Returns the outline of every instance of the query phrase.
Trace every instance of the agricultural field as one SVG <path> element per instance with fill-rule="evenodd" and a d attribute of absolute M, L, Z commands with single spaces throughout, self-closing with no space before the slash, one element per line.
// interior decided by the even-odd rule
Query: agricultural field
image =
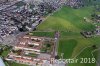
<path fill-rule="evenodd" d="M 50 30 L 48 31 L 52 30 L 56 30 L 67 31 L 79 31 L 77 32 L 84 30 L 91 30 L 95 29 L 95 26 L 90 23 L 88 23 L 84 21 L 84 17 L 90 17 L 91 13 L 93 13 L 93 7 L 83 7 L 85 8 L 76 9 L 76 10 L 69 7 L 65 7 L 67 6 L 63 7 L 61 8 L 63 9 L 59 10 L 52 15 L 41 24 L 37 29 L 38 30 L 48 30 L 46 31 Z"/>
<path fill-rule="evenodd" d="M 64 53 L 64 58 L 68 58 L 67 59 L 76 57 L 76 55 L 78 59 L 82 58 L 86 57 L 84 58 L 90 58 L 88 57 L 92 58 L 93 57 L 91 53 L 93 51 L 99 47 L 95 48 L 92 47 L 94 46 L 99 46 L 100 40 L 100 36 L 97 36 L 89 38 L 85 38 L 79 33 L 82 31 L 90 31 L 95 29 L 95 26 L 92 24 L 84 21 L 84 17 L 89 17 L 90 19 L 92 12 L 93 14 L 93 9 L 92 5 L 91 7 L 86 7 L 78 9 L 73 9 L 69 7 L 63 6 L 65 7 L 60 8 L 62 9 L 57 11 L 58 12 L 53 13 L 53 15 L 49 16 L 45 21 L 38 26 L 37 31 L 49 31 L 53 32 L 54 31 L 58 31 L 60 32 L 60 36 L 58 49 L 58 53 L 61 58 L 61 54 Z M 75 64 L 69 64 L 69 66 L 89 66 L 89 64 L 82 64 L 79 63 Z M 90 64 L 90 66 L 96 66 L 96 63 L 92 63 L 94 64 Z M 98 52 L 96 52 L 95 55 L 98 55 Z M 87 49 L 84 49 L 85 48 Z"/>

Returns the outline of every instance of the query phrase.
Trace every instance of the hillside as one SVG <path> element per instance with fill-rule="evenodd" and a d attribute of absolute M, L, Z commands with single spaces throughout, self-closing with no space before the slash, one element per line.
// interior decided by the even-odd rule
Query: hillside
<path fill-rule="evenodd" d="M 93 13 L 93 8 L 91 7 L 86 7 L 79 9 L 73 9 L 69 7 L 64 6 L 62 9 L 56 12 L 45 20 L 37 29 L 40 30 L 54 30 L 69 31 L 78 31 L 78 32 L 86 30 L 91 30 L 95 29 L 94 25 L 93 25 L 89 23 L 85 22 L 83 18 L 87 16 L 88 17 L 90 17 L 91 13 Z"/>
<path fill-rule="evenodd" d="M 83 19 L 85 17 L 90 17 L 91 13 L 93 13 L 93 7 L 86 7 L 78 9 L 75 9 L 68 7 L 65 6 L 63 7 L 58 11 L 54 13 L 52 14 L 54 15 L 49 16 L 45 21 L 38 26 L 37 31 L 52 31 L 50 32 L 59 31 L 60 33 L 60 38 L 59 40 L 58 53 L 60 57 L 63 52 L 64 54 L 64 58 L 72 58 L 77 56 L 78 59 L 85 57 L 88 58 L 90 57 L 91 58 L 93 57 L 91 53 L 94 50 L 96 50 L 91 46 L 96 45 L 98 46 L 100 42 L 100 37 L 96 37 L 88 38 L 88 39 L 83 37 L 80 33 L 80 31 L 85 31 L 94 30 L 95 28 L 95 26 L 90 23 L 85 22 Z M 94 63 L 88 64 L 90 63 L 82 64 L 79 63 L 75 64 L 69 64 L 69 66 L 87 66 L 91 65 L 92 66 L 96 66 L 96 63 Z M 99 53 L 95 53 L 96 56 Z M 85 48 L 87 49 L 84 49 Z"/>

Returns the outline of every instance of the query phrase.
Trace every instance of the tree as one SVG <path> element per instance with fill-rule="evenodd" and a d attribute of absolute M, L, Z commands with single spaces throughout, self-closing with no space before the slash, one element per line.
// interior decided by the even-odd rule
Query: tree
<path fill-rule="evenodd" d="M 97 46 L 95 45 L 91 46 L 94 48 L 92 49 L 97 49 Z"/>
<path fill-rule="evenodd" d="M 48 47 L 51 47 L 51 45 L 49 44 L 45 45 Z"/>
<path fill-rule="evenodd" d="M 59 55 L 58 55 L 54 57 L 56 58 L 54 59 L 60 59 Z"/>

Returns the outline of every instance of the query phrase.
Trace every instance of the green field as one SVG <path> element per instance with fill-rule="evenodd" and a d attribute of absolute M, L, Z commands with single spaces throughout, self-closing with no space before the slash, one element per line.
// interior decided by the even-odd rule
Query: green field
<path fill-rule="evenodd" d="M 85 48 L 89 46 L 93 46 L 94 45 L 98 46 L 100 42 L 100 36 L 96 37 L 88 38 L 84 38 L 80 33 L 81 31 L 85 31 L 94 30 L 95 28 L 95 26 L 93 24 L 85 22 L 83 18 L 85 17 L 89 17 L 90 18 L 94 8 L 92 7 L 86 7 L 78 9 L 73 9 L 69 7 L 67 7 L 63 6 L 65 7 L 61 8 L 62 9 L 56 12 L 52 15 L 48 17 L 45 21 L 38 26 L 37 31 L 60 31 L 60 37 L 58 49 L 59 52 L 58 53 L 60 57 L 63 52 L 64 54 L 64 58 L 74 58 L 79 52 L 80 54 L 81 55 L 77 56 L 77 58 L 81 58 L 85 57 L 88 58 L 88 57 L 92 58 L 92 56 L 90 52 L 94 50 L 96 49 L 92 49 L 88 48 L 88 51 L 86 48 L 82 53 L 81 51 Z M 96 63 L 92 64 L 82 64 L 78 63 L 76 64 L 69 64 L 69 66 L 96 66 Z M 96 56 L 99 53 L 95 53 Z"/>
<path fill-rule="evenodd" d="M 28 33 L 33 36 L 37 36 L 44 37 L 49 37 L 53 38 L 54 36 L 54 32 L 40 32 L 42 31 L 38 32 L 40 31 L 33 32 L 35 31 Z"/>
<path fill-rule="evenodd" d="M 79 61 L 77 62 L 79 63 L 69 64 L 69 66 L 75 66 L 73 65 L 78 66 L 96 66 L 96 63 L 94 58 L 93 57 L 91 52 L 94 50 L 93 47 L 88 47 L 84 49 L 76 58 L 78 58 Z M 90 60 L 84 62 L 84 60 L 83 62 L 81 58 L 88 58 L 89 59 L 90 57 Z M 85 64 L 85 62 L 86 62 L 86 63 Z M 87 64 L 87 62 L 88 62 L 88 63 Z"/>
<path fill-rule="evenodd" d="M 84 21 L 84 17 L 90 17 L 91 13 L 93 13 L 93 8 L 91 7 L 87 7 L 79 9 L 76 10 L 69 7 L 63 7 L 62 9 L 56 12 L 42 23 L 37 29 L 38 30 L 55 30 L 70 31 L 75 31 L 88 30 L 92 30 L 96 27 L 95 26 L 91 24 Z"/>

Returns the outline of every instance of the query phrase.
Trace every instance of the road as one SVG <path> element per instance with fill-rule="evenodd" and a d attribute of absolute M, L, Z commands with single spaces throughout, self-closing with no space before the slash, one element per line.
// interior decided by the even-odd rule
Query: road
<path fill-rule="evenodd" d="M 58 54 L 58 51 L 59 39 L 60 34 L 58 30 L 56 33 L 55 31 L 55 56 L 59 55 Z"/>

